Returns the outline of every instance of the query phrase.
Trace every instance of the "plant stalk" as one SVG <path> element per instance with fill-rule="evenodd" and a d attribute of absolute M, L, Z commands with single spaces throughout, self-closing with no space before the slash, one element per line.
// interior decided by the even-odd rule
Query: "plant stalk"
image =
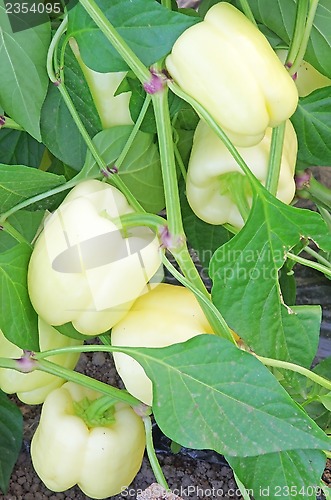
<path fill-rule="evenodd" d="M 267 177 L 265 187 L 272 195 L 276 196 L 277 192 L 281 167 L 283 148 L 283 144 L 284 140 L 286 123 L 284 121 L 282 124 L 272 130 L 271 144 L 270 148 L 268 168 Z"/>
<path fill-rule="evenodd" d="M 262 362 L 266 366 L 267 366 L 289 370 L 300 374 L 311 380 L 321 386 L 327 388 L 325 389 L 331 390 L 331 381 L 322 377 L 314 372 L 294 363 L 269 358 L 255 355 L 258 360 Z"/>
<path fill-rule="evenodd" d="M 103 13 L 94 0 L 79 0 L 81 4 L 86 11 L 96 24 L 100 30 L 110 42 L 115 49 L 121 56 L 142 83 L 144 83 L 150 80 L 150 71 L 144 66 L 140 60 L 119 34 Z"/>
<path fill-rule="evenodd" d="M 159 484 L 169 492 L 169 487 L 166 480 L 161 468 L 155 452 L 154 443 L 153 445 L 152 427 L 151 420 L 149 416 L 143 417 L 143 421 L 145 429 L 146 439 L 146 448 L 149 461 L 158 484 Z"/>

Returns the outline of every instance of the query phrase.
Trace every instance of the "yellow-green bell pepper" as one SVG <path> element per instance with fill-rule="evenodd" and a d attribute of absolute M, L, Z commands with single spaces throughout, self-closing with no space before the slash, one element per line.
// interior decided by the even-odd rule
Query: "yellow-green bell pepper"
<path fill-rule="evenodd" d="M 266 38 L 243 13 L 228 3 L 220 2 L 210 8 L 203 21 L 189 28 L 180 35 L 166 60 L 166 66 L 170 75 L 185 92 L 202 104 L 233 142 L 236 146 L 252 146 L 261 141 L 267 127 L 275 127 L 290 117 L 297 107 L 298 95 L 295 84 L 273 50 Z"/>
<path fill-rule="evenodd" d="M 125 315 L 136 298 L 148 289 L 147 283 L 161 266 L 161 252 L 158 239 L 151 230 L 145 227 L 137 227 L 130 229 L 123 235 L 115 222 L 121 215 L 133 212 L 125 197 L 119 190 L 108 184 L 95 180 L 88 180 L 77 185 L 67 196 L 57 210 L 46 219 L 43 230 L 37 240 L 28 266 L 28 289 L 31 301 L 38 314 L 48 323 L 55 326 L 71 322 L 79 332 L 88 335 L 98 335 L 108 330 Z"/>
<path fill-rule="evenodd" d="M 37 370 L 27 373 L 25 373 L 10 369 L 0 368 L 0 389 L 9 394 L 17 393 L 18 398 L 24 403 L 32 405 L 42 403 L 50 392 L 63 384 L 65 380 L 56 376 Z M 73 339 L 61 334 L 54 328 L 46 323 L 40 318 L 38 318 L 39 342 L 40 350 L 44 351 L 52 349 L 79 345 L 84 342 Z M 8 340 L 0 330 L 0 357 L 19 358 L 22 354 L 22 350 L 14 344 Z M 79 353 L 67 353 L 65 354 L 60 354 L 47 358 L 51 361 L 63 367 L 70 369 L 74 369 L 79 359 Z"/>
<path fill-rule="evenodd" d="M 240 209 L 240 200 L 244 201 L 249 209 L 252 201 L 252 194 L 249 182 L 237 163 L 221 140 L 204 121 L 200 120 L 195 132 L 189 163 L 186 182 L 186 195 L 191 208 L 198 217 L 208 223 L 218 225 L 227 223 L 239 229 L 243 226 L 244 222 Z M 277 198 L 287 204 L 291 202 L 295 193 L 295 185 L 294 176 L 297 154 L 297 139 L 295 131 L 289 119 L 286 124 L 280 172 L 277 191 Z M 253 147 L 237 148 L 240 154 L 256 177 L 263 185 L 267 179 L 268 163 L 270 150 L 272 129 L 268 128 L 262 141 Z"/>
<path fill-rule="evenodd" d="M 131 309 L 125 317 L 113 327 L 111 335 L 111 343 L 115 346 L 148 347 L 163 347 L 177 343 L 183 342 L 197 335 L 204 333 L 212 334 L 213 332 L 194 294 L 188 289 L 184 287 L 161 283 L 150 292 L 138 298 Z M 147 405 L 152 406 L 152 383 L 138 362 L 124 353 L 114 352 L 113 356 L 116 368 L 128 391 Z"/>
<path fill-rule="evenodd" d="M 64 491 L 76 485 L 89 497 L 98 499 L 110 497 L 118 494 L 130 485 L 141 466 L 145 447 L 145 432 L 142 420 L 129 405 L 122 403 L 117 403 L 114 407 L 107 410 L 100 418 L 100 423 L 86 419 L 86 410 L 101 394 L 68 381 L 62 387 L 51 392 L 47 397 L 43 405 L 39 424 L 31 442 L 31 454 L 33 466 L 37 474 L 49 489 L 56 492 Z"/>
<path fill-rule="evenodd" d="M 131 96 L 131 92 L 123 92 L 118 95 L 114 95 L 117 89 L 125 77 L 127 72 L 116 72 L 102 73 L 94 71 L 85 64 L 81 57 L 77 43 L 72 37 L 69 42 L 72 50 L 78 62 L 86 80 L 101 121 L 103 129 L 121 125 L 129 125 L 133 124 L 129 108 L 129 103 Z"/>

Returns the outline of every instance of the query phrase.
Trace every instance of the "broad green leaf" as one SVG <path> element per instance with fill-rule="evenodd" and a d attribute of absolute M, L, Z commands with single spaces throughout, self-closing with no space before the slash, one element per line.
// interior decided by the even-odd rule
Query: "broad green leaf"
<path fill-rule="evenodd" d="M 177 147 L 180 158 L 186 168 L 187 164 L 188 166 L 189 158 L 191 153 L 193 142 L 194 130 L 177 129 L 174 133 L 176 142 L 175 146 Z M 177 153 L 176 156 L 177 158 Z"/>
<path fill-rule="evenodd" d="M 73 323 L 68 323 L 58 326 L 53 327 L 62 334 L 67 336 L 68 337 L 79 340 L 91 340 L 91 336 L 81 334 L 81 333 L 76 330 L 72 324 Z"/>
<path fill-rule="evenodd" d="M 279 272 L 279 282 L 283 299 L 286 304 L 290 306 L 295 305 L 296 301 L 296 284 L 295 275 L 293 271 L 291 262 L 286 261 L 284 265 Z"/>
<path fill-rule="evenodd" d="M 323 493 L 324 495 L 326 500 L 331 500 L 331 487 L 329 487 L 325 485 L 323 485 L 323 489 L 322 487 Z"/>
<path fill-rule="evenodd" d="M 208 276 L 208 269 L 211 258 L 214 252 L 231 238 L 231 234 L 222 226 L 213 225 L 206 223 L 197 217 L 191 209 L 182 190 L 181 195 L 181 205 L 184 229 L 186 235 L 189 243 L 196 253 L 199 261 L 203 267 L 203 272 L 205 276 Z"/>
<path fill-rule="evenodd" d="M 41 123 L 41 131 L 43 142 L 52 153 L 56 157 L 68 165 L 79 171 L 82 167 L 86 154 L 87 146 L 59 91 L 55 86 L 51 84 L 42 110 Z M 65 82 L 66 88 L 82 122 L 91 138 L 102 129 L 101 124 L 90 92 L 79 65 L 69 47 L 67 47 L 65 54 Z"/>
<path fill-rule="evenodd" d="M 305 407 L 308 414 L 316 423 L 321 428 L 324 430 L 330 429 L 331 423 L 331 413 L 318 399 L 310 403 Z"/>
<path fill-rule="evenodd" d="M 129 151 L 119 169 L 119 174 L 124 182 L 136 198 L 147 211 L 156 213 L 163 209 L 165 204 L 159 154 L 153 135 L 138 131 Z M 130 125 L 120 125 L 102 131 L 93 138 L 93 141 L 106 164 L 110 166 L 115 164 L 131 133 L 133 127 Z M 88 151 L 83 171 L 87 174 L 93 171 L 99 171 L 95 161 L 90 152 Z"/>
<path fill-rule="evenodd" d="M 50 22 L 21 31 L 13 33 L 4 6 L 4 1 L 0 0 L 0 62 L 1 72 L 0 95 L 0 106 L 4 108 L 5 112 L 18 123 L 37 140 L 41 140 L 40 129 L 40 118 L 41 108 L 48 88 L 48 77 L 46 69 L 46 58 L 51 36 Z"/>
<path fill-rule="evenodd" d="M 290 308 L 284 304 L 278 279 L 278 273 L 286 258 L 287 253 L 304 238 L 310 238 L 322 247 L 331 248 L 331 236 L 326 225 L 319 214 L 309 211 L 288 206 L 282 203 L 261 187 L 261 192 L 254 202 L 248 221 L 242 230 L 227 243 L 217 250 L 211 260 L 210 275 L 213 281 L 212 295 L 213 301 L 231 328 L 241 336 L 255 352 L 259 354 L 309 366 L 312 360 L 312 345 L 316 344 L 316 332 L 319 326 L 319 316 L 314 314 L 311 318 L 314 329 L 311 333 L 311 325 L 307 328 L 307 310 L 300 308 Z"/>
<path fill-rule="evenodd" d="M 23 417 L 18 407 L 0 390 L 0 490 L 5 494 L 7 492 L 11 475 L 22 445 L 23 435 Z"/>
<path fill-rule="evenodd" d="M 203 17 L 205 17 L 206 14 L 209 9 L 214 5 L 218 3 L 219 3 L 220 0 L 202 0 L 200 4 L 199 2 L 198 10 L 199 14 Z M 234 3 L 234 2 L 230 0 L 228 3 Z"/>
<path fill-rule="evenodd" d="M 31 211 L 21 210 L 9 217 L 6 221 L 12 226 L 24 237 L 31 243 L 35 236 L 42 222 L 45 213 L 43 210 L 35 211 Z M 4 230 L 0 232 L 0 252 L 3 252 L 9 249 L 18 244 L 17 240 L 13 237 L 4 229 Z"/>
<path fill-rule="evenodd" d="M 37 315 L 32 306 L 30 300 L 27 287 L 27 275 L 28 265 L 31 253 L 31 247 L 27 244 L 21 243 L 5 252 L 0 254 L 0 288 L 1 292 L 0 313 L 0 328 L 3 332 L 6 338 L 21 348 L 35 351 L 39 350 Z"/>
<path fill-rule="evenodd" d="M 284 339 L 287 344 L 283 352 L 288 354 L 288 359 L 296 363 L 309 368 L 316 354 L 318 347 L 322 315 L 322 311 L 319 305 L 291 306 L 291 314 L 286 308 L 282 308 L 282 316 L 285 335 Z M 265 346 L 269 352 L 273 350 L 273 346 L 266 347 L 271 338 L 267 338 L 265 344 Z M 295 375 L 285 371 L 287 377 L 291 378 Z M 305 344 L 303 348 L 303 340 Z"/>
<path fill-rule="evenodd" d="M 3 213 L 16 205 L 20 202 L 33 196 L 47 191 L 53 188 L 65 183 L 65 177 L 35 169 L 30 168 L 23 165 L 6 165 L 0 164 L 0 202 L 1 212 Z"/>
<path fill-rule="evenodd" d="M 247 490 L 251 492 L 255 500 L 263 499 L 267 498 L 276 500 L 280 498 L 285 499 L 296 498 L 316 500 L 319 492 L 319 484 L 321 476 L 325 467 L 326 458 L 324 452 L 317 450 L 293 450 L 282 452 L 262 455 L 255 457 L 242 458 L 238 457 L 226 457 L 229 463 L 238 477 L 244 484 Z"/>
<path fill-rule="evenodd" d="M 329 439 L 296 403 L 291 398 L 276 380 L 269 370 L 252 355 L 239 349 L 228 341 L 214 335 L 197 335 L 185 343 L 176 344 L 163 348 L 133 348 L 121 347 L 120 350 L 131 356 L 141 364 L 149 378 L 153 381 L 153 413 L 158 424 L 163 433 L 176 442 L 186 447 L 197 449 L 211 449 L 228 456 L 246 457 L 295 449 L 327 449 L 330 445 Z"/>
<path fill-rule="evenodd" d="M 175 41 L 184 30 L 198 22 L 198 18 L 171 11 L 152 0 L 114 0 L 110 2 L 106 0 L 97 0 L 98 6 L 130 47 L 146 66 L 151 65 L 166 55 L 171 49 Z M 95 24 L 81 5 L 77 3 L 69 12 L 69 19 L 68 34 L 77 40 L 82 58 L 87 66 L 99 72 L 121 71 L 129 69 L 126 64 Z"/>
<path fill-rule="evenodd" d="M 331 427 L 331 411 L 325 407 L 320 398 L 328 395 L 329 393 L 328 389 L 310 381 L 306 381 L 306 385 L 307 399 L 313 400 L 306 407 L 307 412 L 316 423 L 323 429 L 327 429 Z M 331 376 L 331 356 L 324 359 L 313 368 L 314 372 L 323 377 L 330 380 Z"/>
<path fill-rule="evenodd" d="M 306 53 L 304 57 L 307 62 L 311 63 L 314 67 L 325 75 L 331 78 L 331 58 L 329 57 L 331 46 L 331 5 L 329 0 L 319 0 L 315 16 L 312 30 Z M 291 38 L 293 33 L 296 11 L 296 0 L 249 0 L 249 4 L 256 20 L 264 24 L 288 44 Z"/>
<path fill-rule="evenodd" d="M 319 399 L 323 405 L 327 410 L 331 412 L 331 392 L 328 393 L 320 396 Z"/>
<path fill-rule="evenodd" d="M 304 98 L 300 98 L 297 110 L 291 118 L 297 134 L 298 140 L 298 159 L 302 162 L 309 165 L 314 165 L 327 166 L 331 164 L 331 147 L 329 138 L 331 133 L 331 86 L 315 91 Z"/>
<path fill-rule="evenodd" d="M 27 133 L 25 132 L 9 129 L 0 129 L 0 163 L 11 165 L 26 165 L 37 168 L 39 167 L 45 149 L 44 145 L 40 143 Z"/>
<path fill-rule="evenodd" d="M 130 114 L 132 118 L 133 122 L 136 122 L 146 98 L 146 92 L 143 88 L 140 82 L 137 78 L 133 78 L 128 76 L 125 81 L 127 82 L 128 91 L 131 91 L 131 95 L 129 105 Z M 141 131 L 154 134 L 156 133 L 156 125 L 153 106 L 152 102 L 150 102 L 140 127 Z"/>

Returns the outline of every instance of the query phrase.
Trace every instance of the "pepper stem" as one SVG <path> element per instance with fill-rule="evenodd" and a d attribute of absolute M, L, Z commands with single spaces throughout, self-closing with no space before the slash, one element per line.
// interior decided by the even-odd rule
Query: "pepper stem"
<path fill-rule="evenodd" d="M 153 441 L 151 420 L 149 416 L 143 417 L 143 422 L 145 427 L 146 441 L 146 447 L 147 453 L 153 472 L 158 483 L 162 486 L 169 492 L 169 487 L 166 480 L 156 455 L 154 446 Z"/>
<path fill-rule="evenodd" d="M 269 160 L 268 169 L 265 187 L 272 195 L 276 196 L 279 182 L 279 178 L 280 174 L 284 140 L 286 123 L 284 121 L 282 124 L 272 130 L 271 146 L 270 147 Z"/>
<path fill-rule="evenodd" d="M 302 173 L 296 175 L 297 197 L 302 198 L 311 199 L 315 203 L 319 203 L 323 205 L 327 209 L 331 210 L 331 190 L 326 186 L 322 184 L 313 177 L 312 173 L 308 169 Z"/>
<path fill-rule="evenodd" d="M 250 207 L 247 198 L 247 177 L 239 172 L 230 172 L 229 174 L 225 174 L 224 179 L 226 186 L 226 192 L 230 197 L 237 207 L 243 220 L 246 221 L 250 212 Z"/>
<path fill-rule="evenodd" d="M 277 368 L 281 368 L 295 372 L 300 374 L 311 380 L 321 386 L 327 388 L 325 389 L 331 390 L 331 381 L 317 374 L 310 370 L 299 365 L 293 363 L 275 359 L 273 359 L 256 355 L 256 358 L 266 366 L 274 367 Z"/>
<path fill-rule="evenodd" d="M 114 412 L 114 406 L 118 401 L 117 399 L 111 396 L 104 395 L 92 401 L 87 397 L 80 401 L 74 403 L 74 408 L 76 415 L 80 417 L 86 424 L 89 428 L 101 426 L 107 426 L 111 425 L 115 423 Z"/>
<path fill-rule="evenodd" d="M 71 381 L 106 395 L 114 400 L 121 401 L 126 403 L 133 407 L 137 407 L 142 404 L 138 399 L 131 395 L 126 391 L 119 389 L 102 382 L 80 373 L 55 364 L 42 358 L 48 356 L 48 352 L 44 351 L 41 353 L 35 353 L 34 357 L 38 362 L 36 368 L 40 370 L 60 377 L 66 380 Z M 53 350 L 53 352 L 93 352 L 97 350 L 96 348 L 100 346 L 72 346 L 66 349 Z M 106 347 L 104 351 L 110 351 Z M 93 349 L 85 349 L 89 347 Z M 75 349 L 81 347 L 81 349 Z"/>
<path fill-rule="evenodd" d="M 150 75 L 148 70 L 128 45 L 109 21 L 94 0 L 80 0 L 80 3 L 101 31 L 124 60 L 133 71 L 142 83 L 149 81 Z"/>

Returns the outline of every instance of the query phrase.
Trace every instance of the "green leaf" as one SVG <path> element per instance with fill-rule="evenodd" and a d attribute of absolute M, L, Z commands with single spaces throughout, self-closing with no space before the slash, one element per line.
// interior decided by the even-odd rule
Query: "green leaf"
<path fill-rule="evenodd" d="M 30 168 L 23 165 L 12 165 L 14 166 L 0 164 L 0 204 L 2 214 L 22 201 L 38 194 L 46 192 L 46 191 L 65 183 L 65 177 L 35 169 Z"/>
<path fill-rule="evenodd" d="M 6 494 L 12 472 L 22 446 L 23 434 L 23 418 L 21 413 L 17 406 L 9 400 L 9 398 L 0 390 L 0 488 L 3 493 Z"/>
<path fill-rule="evenodd" d="M 309 366 L 312 360 L 312 349 L 316 342 L 316 337 L 319 326 L 319 313 L 317 309 L 311 316 L 311 325 L 307 327 L 307 316 L 314 311 L 300 308 L 289 308 L 284 304 L 280 289 L 278 273 L 286 258 L 287 253 L 304 238 L 310 238 L 322 247 L 331 248 L 331 236 L 325 223 L 319 214 L 285 205 L 260 186 L 262 190 L 253 205 L 248 221 L 242 230 L 227 243 L 217 250 L 211 260 L 210 275 L 213 281 L 212 296 L 213 301 L 229 325 L 258 354 Z M 311 333 L 312 324 L 314 329 Z"/>
<path fill-rule="evenodd" d="M 131 91 L 131 95 L 129 103 L 129 108 L 131 117 L 134 123 L 136 122 L 146 98 L 146 92 L 142 86 L 140 81 L 136 78 L 132 78 L 131 76 L 127 76 L 125 80 L 127 84 L 129 91 Z M 153 104 L 150 102 L 140 127 L 140 130 L 147 133 L 155 134 L 157 129 L 155 120 Z"/>
<path fill-rule="evenodd" d="M 186 235 L 190 246 L 194 249 L 203 268 L 204 275 L 208 275 L 208 269 L 211 258 L 214 252 L 231 238 L 231 234 L 222 226 L 211 225 L 198 218 L 191 209 L 187 201 L 187 199 L 182 189 L 181 194 L 181 205 L 184 229 Z"/>
<path fill-rule="evenodd" d="M 291 262 L 286 261 L 284 265 L 279 272 L 279 282 L 283 299 L 286 304 L 291 306 L 296 304 L 296 284 L 295 275 L 293 271 Z"/>
<path fill-rule="evenodd" d="M 305 55 L 305 60 L 310 63 L 318 70 L 328 77 L 331 77 L 331 60 L 329 56 L 331 45 L 331 6 L 329 0 L 319 0 L 315 16 L 311 35 Z M 288 44 L 293 32 L 296 12 L 296 0 L 249 0 L 249 4 L 253 12 L 255 19 L 265 25 Z"/>
<path fill-rule="evenodd" d="M 331 412 L 331 392 L 328 393 L 324 395 L 319 396 L 319 399 L 325 408 Z"/>
<path fill-rule="evenodd" d="M 209 9 L 214 5 L 218 3 L 219 3 L 220 0 L 202 0 L 200 4 L 199 2 L 198 10 L 199 14 L 203 17 L 205 17 L 206 14 Z M 234 3 L 234 2 L 230 0 L 228 3 Z"/>
<path fill-rule="evenodd" d="M 8 115 L 18 123 L 37 140 L 41 141 L 40 126 L 40 118 L 41 108 L 48 88 L 48 78 L 46 70 L 46 58 L 51 37 L 50 22 L 14 33 L 12 32 L 9 20 L 4 7 L 4 2 L 0 0 L 0 64 L 1 70 L 0 103 Z"/>
<path fill-rule="evenodd" d="M 177 129 L 174 133 L 176 138 L 176 143 L 175 145 L 178 149 L 178 153 L 184 166 L 187 167 L 193 144 L 194 130 Z"/>
<path fill-rule="evenodd" d="M 271 499 L 285 499 L 296 498 L 316 500 L 319 490 L 319 482 L 324 469 L 326 460 L 325 455 L 322 451 L 316 450 L 293 450 L 282 452 L 262 455 L 255 457 L 242 458 L 232 457 L 226 457 L 229 463 L 238 477 L 244 484 L 246 489 L 250 490 L 255 500 L 268 498 Z"/>
<path fill-rule="evenodd" d="M 67 336 L 68 337 L 79 340 L 91 340 L 91 336 L 82 334 L 76 330 L 72 324 L 73 323 L 67 323 L 62 325 L 57 326 L 53 327 L 62 334 Z"/>
<path fill-rule="evenodd" d="M 331 487 L 326 486 L 323 482 L 321 486 L 321 488 L 323 484 L 323 488 L 322 488 L 324 496 L 325 496 L 325 500 L 331 500 Z"/>
<path fill-rule="evenodd" d="M 119 169 L 119 174 L 124 182 L 136 198 L 147 211 L 156 213 L 163 209 L 165 204 L 161 169 L 158 150 L 153 135 L 138 131 L 129 151 Z M 93 142 L 107 165 L 115 165 L 117 159 L 125 145 L 131 133 L 133 127 L 130 125 L 120 125 L 102 131 L 93 138 Z M 94 159 L 88 150 L 83 171 L 87 174 L 93 171 L 98 172 L 99 170 Z"/>
<path fill-rule="evenodd" d="M 39 167 L 45 148 L 45 146 L 37 141 L 27 133 L 25 132 L 9 129 L 0 129 L 0 163 L 14 165 L 26 165 L 37 168 Z"/>
<path fill-rule="evenodd" d="M 82 167 L 86 154 L 87 146 L 74 120 L 57 87 L 51 84 L 50 85 L 42 111 L 41 122 L 41 130 L 43 142 L 52 153 L 56 157 L 68 165 L 79 171 Z M 102 129 L 99 116 L 96 109 L 89 89 L 77 60 L 68 46 L 65 53 L 65 82 L 66 88 L 82 122 L 91 138 Z"/>
<path fill-rule="evenodd" d="M 6 221 L 10 224 L 23 236 L 31 243 L 36 234 L 39 227 L 42 222 L 45 213 L 43 210 L 35 211 L 31 211 L 21 210 L 16 213 L 10 216 Z M 4 230 L 0 232 L 0 252 L 6 251 L 14 246 L 18 244 L 16 239 L 15 239 L 9 234 Z"/>
<path fill-rule="evenodd" d="M 171 11 L 153 0 L 114 0 L 110 2 L 106 0 L 97 0 L 98 6 L 130 47 L 146 66 L 151 65 L 166 55 L 171 49 L 175 41 L 184 30 L 199 22 L 198 18 Z M 87 66 L 99 72 L 121 71 L 129 69 L 126 64 L 95 24 L 81 5 L 77 3 L 69 12 L 69 18 L 68 35 L 72 36 L 77 40 L 82 58 Z"/>
<path fill-rule="evenodd" d="M 21 243 L 1 254 L 0 255 L 0 288 L 1 292 L 0 315 L 0 328 L 3 332 L 6 338 L 22 349 L 35 351 L 39 350 L 39 340 L 37 320 L 37 315 L 31 304 L 28 292 L 27 283 L 27 275 L 28 265 L 31 254 L 31 247 L 27 244 Z"/>
<path fill-rule="evenodd" d="M 252 355 L 239 349 L 228 341 L 216 336 L 206 334 L 197 336 L 184 343 L 176 344 L 163 348 L 133 348 L 121 347 L 121 351 L 131 356 L 141 364 L 149 378 L 153 381 L 153 413 L 158 424 L 163 433 L 176 442 L 187 447 L 197 449 L 212 449 L 225 455 L 245 457 L 296 449 L 327 449 L 330 445 L 329 439 L 296 403 L 291 398 L 276 380 L 269 370 Z"/>
<path fill-rule="evenodd" d="M 329 138 L 331 133 L 331 86 L 314 91 L 306 97 L 300 99 L 297 109 L 291 119 L 296 131 L 298 139 L 298 158 L 301 162 L 312 165 L 328 166 L 331 162 L 331 147 Z"/>
<path fill-rule="evenodd" d="M 331 413 L 322 403 L 320 398 L 328 395 L 329 391 L 324 387 L 322 387 L 318 384 L 310 381 L 306 381 L 306 391 L 308 394 L 308 399 L 312 399 L 312 402 L 306 405 L 307 412 L 316 423 L 323 429 L 327 429 L 331 427 Z M 330 379 L 331 369 L 331 356 L 324 359 L 313 368 L 313 371 L 319 375 L 327 379 Z"/>
<path fill-rule="evenodd" d="M 317 400 L 306 405 L 305 408 L 310 417 L 315 421 L 317 425 L 324 430 L 330 429 L 331 423 L 331 412 L 325 408 L 323 404 Z"/>

